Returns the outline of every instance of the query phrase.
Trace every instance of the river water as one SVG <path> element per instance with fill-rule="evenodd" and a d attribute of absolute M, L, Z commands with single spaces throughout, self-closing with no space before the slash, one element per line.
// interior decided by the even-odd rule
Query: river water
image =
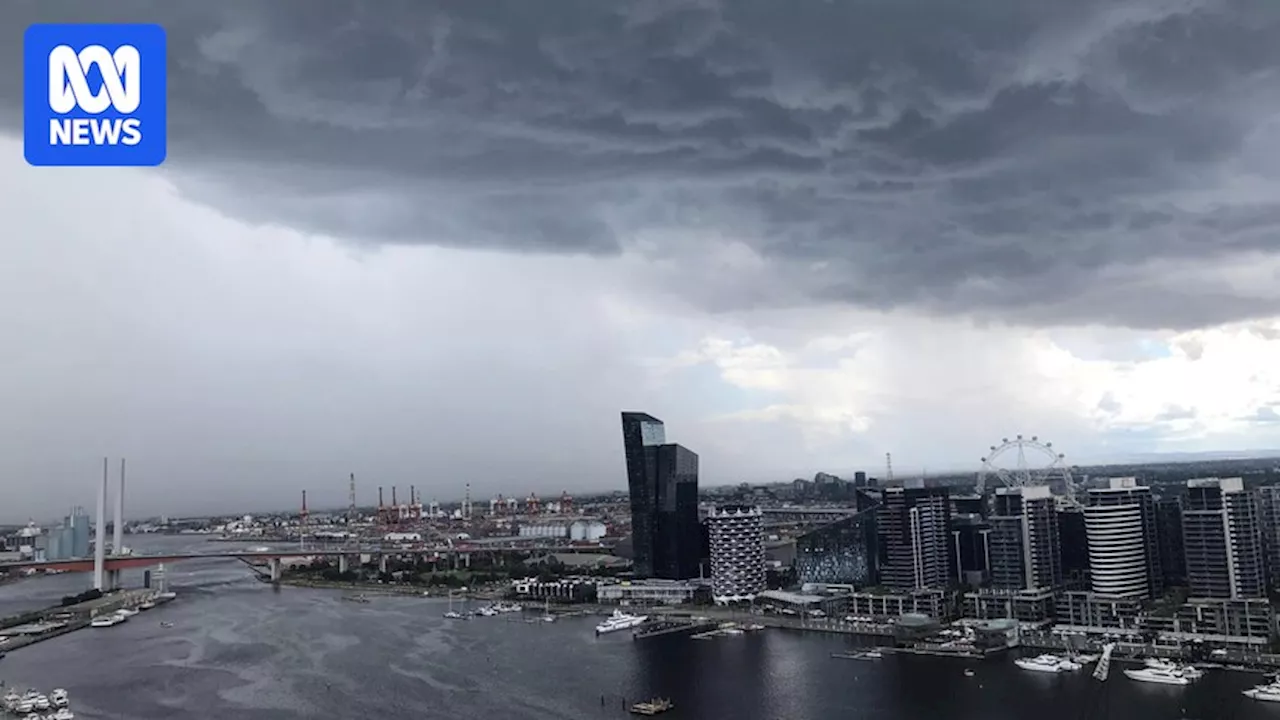
<path fill-rule="evenodd" d="M 566 618 L 555 624 L 518 622 L 503 616 L 460 622 L 444 621 L 445 601 L 412 597 L 375 597 L 369 605 L 342 601 L 340 591 L 266 587 L 236 561 L 191 561 L 169 567 L 170 583 L 179 600 L 109 629 L 87 629 L 13 652 L 0 663 L 0 677 L 12 686 L 69 689 L 78 718 L 254 720 L 392 718 L 432 718 L 466 720 L 547 720 L 627 717 L 620 704 L 659 695 L 671 697 L 678 707 L 662 718 L 712 720 L 818 720 L 858 718 L 905 720 L 1075 720 L 1079 718 L 1279 718 L 1280 707 L 1245 700 L 1238 691 L 1260 681 L 1259 676 L 1213 671 L 1193 687 L 1177 688 L 1135 683 L 1116 670 L 1105 685 L 1090 679 L 1088 673 L 1060 676 L 1021 672 L 1005 660 L 982 663 L 904 656 L 873 662 L 832 659 L 829 654 L 848 648 L 848 638 L 777 630 L 705 641 L 674 637 L 633 642 L 627 633 L 594 638 L 591 618 Z M 41 606 L 88 587 L 89 575 L 61 575 L 0 587 L 0 615 Z M 135 545 L 173 550 L 192 543 L 185 538 L 148 538 Z"/>

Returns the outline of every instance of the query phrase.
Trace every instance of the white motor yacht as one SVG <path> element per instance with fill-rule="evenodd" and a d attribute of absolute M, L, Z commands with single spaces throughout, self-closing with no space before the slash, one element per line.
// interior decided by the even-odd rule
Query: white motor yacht
<path fill-rule="evenodd" d="M 604 634 L 637 627 L 648 620 L 648 616 L 631 615 L 620 610 L 615 610 L 608 618 L 596 626 L 595 631 L 597 635 Z"/>
<path fill-rule="evenodd" d="M 47 720 L 74 720 L 75 716 L 68 708 L 64 707 L 59 709 L 54 713 L 48 716 L 47 715 Z"/>
<path fill-rule="evenodd" d="M 1067 666 L 1068 662 L 1058 656 L 1050 654 L 1043 654 L 1033 658 L 1019 658 L 1014 661 L 1019 668 L 1026 670 L 1038 672 L 1059 673 L 1073 668 Z M 1078 664 L 1070 663 L 1075 666 L 1078 670 Z"/>
<path fill-rule="evenodd" d="M 129 608 L 121 608 L 116 611 L 116 614 L 126 618 L 132 617 L 139 614 L 140 610 Z"/>
<path fill-rule="evenodd" d="M 1200 679 L 1204 674 L 1204 672 L 1192 665 L 1187 665 L 1181 666 L 1170 660 L 1159 658 L 1150 658 L 1144 661 L 1145 667 L 1150 668 L 1179 671 L 1183 676 L 1192 681 Z"/>
<path fill-rule="evenodd" d="M 33 700 L 33 705 L 36 710 L 46 710 L 50 709 L 51 705 L 50 701 L 47 696 L 38 693 Z"/>
<path fill-rule="evenodd" d="M 1275 702 L 1280 702 L 1280 681 L 1273 681 L 1273 682 L 1261 685 L 1242 691 L 1242 694 L 1251 699 L 1262 701 Z"/>
<path fill-rule="evenodd" d="M 451 610 L 444 613 L 444 618 L 449 619 L 464 619 L 464 615 L 456 611 Z"/>
<path fill-rule="evenodd" d="M 1193 681 L 1175 667 L 1148 667 L 1138 669 L 1124 669 L 1124 674 L 1131 679 L 1142 682 L 1184 686 L 1189 684 Z"/>
<path fill-rule="evenodd" d="M 66 690 L 61 688 L 55 688 L 49 695 L 49 699 L 53 706 L 59 708 L 67 707 L 69 703 L 68 695 Z"/>
<path fill-rule="evenodd" d="M 119 624 L 125 622 L 125 618 L 119 616 L 114 614 L 110 614 L 97 617 L 92 620 L 90 624 L 93 627 L 98 628 L 111 627 Z"/>

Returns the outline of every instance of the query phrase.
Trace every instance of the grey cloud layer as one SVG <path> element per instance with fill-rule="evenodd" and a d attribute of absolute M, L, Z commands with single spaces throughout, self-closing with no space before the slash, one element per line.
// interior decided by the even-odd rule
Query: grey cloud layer
<path fill-rule="evenodd" d="M 1189 298 L 1142 270 L 1149 259 L 1214 261 L 1279 248 L 1280 171 L 1265 159 L 1280 148 L 1280 129 L 1264 124 L 1280 110 L 1280 10 L 1265 2 L 980 1 L 663 0 L 617 3 L 594 0 L 146 2 L 111 3 L 10 2 L 0 9 L 0 23 L 14 32 L 34 20 L 151 19 L 166 23 L 171 37 L 171 162 L 191 195 L 250 220 L 280 222 L 350 238 L 605 255 L 634 250 L 653 257 L 689 259 L 670 282 L 710 309 L 831 302 L 974 313 L 1027 321 L 1093 321 L 1116 325 L 1186 327 L 1280 311 L 1278 296 L 1245 294 L 1225 279 Z M 763 269 L 699 284 L 713 260 L 693 247 L 710 236 L 744 243 L 767 260 Z M 11 104 L 18 92 L 11 73 L 0 89 Z M 1260 191 L 1224 192 L 1228 179 Z M 17 60 L 7 39 L 5 60 Z"/>

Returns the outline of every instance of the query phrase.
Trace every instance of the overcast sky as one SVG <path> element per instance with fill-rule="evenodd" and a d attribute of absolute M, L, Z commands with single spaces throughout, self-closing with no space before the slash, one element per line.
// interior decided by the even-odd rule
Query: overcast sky
<path fill-rule="evenodd" d="M 76 502 L 91 507 L 102 456 L 130 459 L 130 515 L 292 507 L 305 487 L 316 506 L 346 504 L 346 473 L 356 472 L 361 503 L 374 502 L 378 484 L 452 500 L 469 480 L 476 498 L 625 487 L 618 411 L 645 410 L 667 421 L 667 437 L 699 452 L 704 482 L 773 481 L 823 472 L 880 474 L 889 451 L 899 475 L 976 467 L 989 446 L 1017 433 L 1046 437 L 1076 463 L 1154 452 L 1280 448 L 1280 6 L 1256 1 L 633 0 L 115 1 L 7 0 L 0 12 L 0 353 L 0 521 L 47 515 Z M 150 20 L 165 24 L 169 39 L 169 157 L 160 170 L 30 169 L 20 152 L 21 33 L 29 22 Z"/>

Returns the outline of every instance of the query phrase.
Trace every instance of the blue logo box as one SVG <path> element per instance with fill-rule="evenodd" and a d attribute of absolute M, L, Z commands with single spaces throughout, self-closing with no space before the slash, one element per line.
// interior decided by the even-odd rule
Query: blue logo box
<path fill-rule="evenodd" d="M 157 24 L 38 24 L 28 27 L 24 37 L 24 156 L 31 166 L 158 166 L 167 156 L 167 66 L 165 29 Z"/>

